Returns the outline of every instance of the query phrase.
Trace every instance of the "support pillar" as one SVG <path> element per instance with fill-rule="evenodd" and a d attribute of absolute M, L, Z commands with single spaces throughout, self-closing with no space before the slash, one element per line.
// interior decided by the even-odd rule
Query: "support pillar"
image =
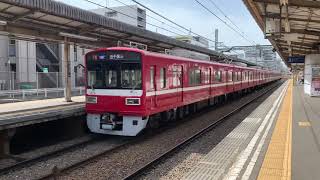
<path fill-rule="evenodd" d="M 70 46 L 69 41 L 67 37 L 65 37 L 64 46 L 64 56 L 63 60 L 64 66 L 65 84 L 65 101 L 69 102 L 73 101 L 71 99 L 71 76 L 70 59 Z"/>
<path fill-rule="evenodd" d="M 8 130 L 4 130 L 0 131 L 0 158 L 7 157 L 9 154 L 10 156 L 10 141 L 13 136 L 15 133 L 15 129 L 6 129 Z"/>

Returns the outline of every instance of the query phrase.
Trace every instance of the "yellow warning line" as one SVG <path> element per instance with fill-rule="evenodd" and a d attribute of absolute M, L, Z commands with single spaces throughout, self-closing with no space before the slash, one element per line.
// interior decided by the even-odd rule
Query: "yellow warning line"
<path fill-rule="evenodd" d="M 293 87 L 292 80 L 289 81 L 289 86 L 286 93 L 275 127 L 265 156 L 258 177 L 259 180 L 271 180 L 276 179 L 287 180 L 291 180 L 291 161 L 292 127 L 292 91 Z"/>

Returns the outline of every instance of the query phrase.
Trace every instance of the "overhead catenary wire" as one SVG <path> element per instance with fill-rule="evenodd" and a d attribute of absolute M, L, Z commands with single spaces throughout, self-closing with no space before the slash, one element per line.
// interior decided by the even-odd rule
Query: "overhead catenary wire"
<path fill-rule="evenodd" d="M 150 18 L 155 20 L 163 24 L 168 26 L 169 27 L 174 29 L 182 33 L 186 33 L 186 32 L 181 30 L 182 29 L 177 29 L 177 28 L 169 24 L 165 23 L 165 22 L 154 17 L 150 15 L 146 14 L 147 17 L 151 17 Z M 116 1 L 123 5 L 130 7 L 131 9 L 135 9 L 134 8 L 127 4 L 119 0 L 113 0 Z M 186 31 L 188 32 L 190 31 Z"/>
<path fill-rule="evenodd" d="M 234 21 L 230 18 L 228 16 L 213 0 L 207 0 L 209 1 L 213 4 L 216 9 L 225 17 L 228 21 L 240 31 L 243 35 L 248 37 L 236 23 L 234 23 Z M 251 41 L 255 42 L 254 40 Z"/>
<path fill-rule="evenodd" d="M 211 42 L 215 42 L 215 41 L 205 37 L 192 31 L 185 27 L 175 22 L 163 15 L 157 12 L 149 7 L 146 6 L 136 0 L 130 0 L 132 1 L 144 8 L 157 15 L 162 18 L 179 27 L 191 33 L 192 34 L 196 35 L 205 39 Z M 230 50 L 236 53 L 237 55 L 238 53 L 236 51 L 232 50 Z"/>
<path fill-rule="evenodd" d="M 242 38 L 250 43 L 253 43 L 251 44 L 255 45 L 255 42 L 252 41 L 247 38 L 241 33 L 230 25 L 225 21 L 217 15 L 211 10 L 202 3 L 197 0 L 195 0 L 196 2 L 206 10 L 217 18 L 228 27 L 242 37 Z"/>
<path fill-rule="evenodd" d="M 177 26 L 193 34 L 203 38 L 209 41 L 214 42 L 216 42 L 212 40 L 194 32 L 193 32 L 185 27 L 181 25 L 158 13 L 142 4 L 135 0 L 131 0 L 134 2 L 139 5 L 164 19 Z M 82 0 L 87 2 L 98 6 L 104 8 L 118 13 L 130 18 L 135 19 L 137 18 L 132 16 L 131 16 L 127 14 L 113 9 L 95 2 L 94 2 L 90 0 Z M 166 31 L 179 36 L 184 36 L 180 34 L 167 29 L 151 23 L 146 22 L 146 24 L 148 24 L 152 26 Z M 120 3 L 121 3 L 120 0 L 115 0 L 118 1 Z M 122 2 L 122 4 L 126 4 Z"/>
<path fill-rule="evenodd" d="M 199 34 L 194 32 L 187 28 L 177 23 L 163 15 L 144 5 L 136 0 L 130 0 L 132 1 L 144 8 L 148 10 L 158 16 L 175 25 L 182 29 L 186 30 L 187 32 L 191 32 L 190 33 L 203 38 L 211 42 L 215 42 L 214 40 L 210 39 Z"/>
<path fill-rule="evenodd" d="M 106 9 L 116 12 L 130 18 L 135 19 L 137 18 L 132 16 L 131 16 L 125 13 L 120 12 L 108 7 L 97 3 L 90 0 L 82 0 L 85 1 L 89 3 L 93 4 Z M 158 28 L 166 31 L 176 35 L 183 36 L 180 34 L 167 29 L 151 23 L 146 22 L 146 24 L 148 24 L 154 27 L 157 27 Z"/>

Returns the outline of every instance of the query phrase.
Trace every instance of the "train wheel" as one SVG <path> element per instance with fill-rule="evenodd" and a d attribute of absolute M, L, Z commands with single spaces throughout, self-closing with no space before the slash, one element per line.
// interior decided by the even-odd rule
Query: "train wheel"
<path fill-rule="evenodd" d="M 180 120 L 183 119 L 184 113 L 183 107 L 179 107 L 178 109 L 177 107 L 176 114 L 176 119 Z"/>
<path fill-rule="evenodd" d="M 163 122 L 168 122 L 170 119 L 170 113 L 167 111 L 163 112 L 161 112 L 160 115 L 162 123 Z"/>
<path fill-rule="evenodd" d="M 195 104 L 190 104 L 189 106 L 188 104 L 188 108 L 189 112 L 188 110 L 189 114 L 191 114 L 196 112 L 196 109 Z"/>
<path fill-rule="evenodd" d="M 156 129 L 160 127 L 159 118 L 157 118 L 154 116 L 150 116 L 149 119 L 148 123 L 148 127 L 151 129 Z"/>
<path fill-rule="evenodd" d="M 170 118 L 170 119 L 168 120 L 173 121 L 177 120 L 176 109 L 172 109 L 170 110 L 169 111 L 170 116 L 169 114 Z"/>
<path fill-rule="evenodd" d="M 188 115 L 189 113 L 189 109 L 187 105 L 183 106 L 183 117 L 189 116 Z"/>

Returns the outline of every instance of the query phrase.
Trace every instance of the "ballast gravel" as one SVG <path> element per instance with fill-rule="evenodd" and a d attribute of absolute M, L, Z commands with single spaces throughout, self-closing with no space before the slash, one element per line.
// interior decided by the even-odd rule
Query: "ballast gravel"
<path fill-rule="evenodd" d="M 67 174 L 61 176 L 59 179 L 122 179 L 146 163 L 162 154 L 179 143 L 185 140 L 196 132 L 210 124 L 229 112 L 238 107 L 249 99 L 253 97 L 257 96 L 257 92 L 237 100 L 223 106 L 219 107 L 214 110 L 197 116 L 174 127 L 149 138 L 143 141 L 133 145 L 116 153 L 113 153 L 102 157 L 98 160 L 83 167 L 81 167 Z M 196 153 L 193 158 L 199 158 Z M 213 138 L 217 139 L 217 135 Z M 219 138 L 222 139 L 223 135 Z"/>

